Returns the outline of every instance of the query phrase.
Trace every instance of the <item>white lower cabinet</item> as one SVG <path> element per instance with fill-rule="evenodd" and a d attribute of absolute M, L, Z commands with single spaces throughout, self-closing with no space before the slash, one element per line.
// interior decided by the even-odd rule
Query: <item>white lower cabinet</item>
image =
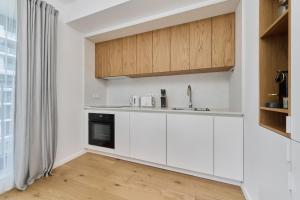
<path fill-rule="evenodd" d="M 292 151 L 291 149 L 292 157 L 292 177 L 289 178 L 294 179 L 290 181 L 293 182 L 292 195 L 292 200 L 299 200 L 300 198 L 300 143 L 295 141 L 292 141 Z"/>
<path fill-rule="evenodd" d="M 86 114 L 86 121 L 88 121 L 88 112 L 114 114 L 115 116 L 115 150 L 96 146 L 88 145 L 88 137 L 85 138 L 86 147 L 95 150 L 133 158 L 154 163 L 196 172 L 208 174 L 220 177 L 239 181 L 243 181 L 243 117 L 237 117 L 209 116 L 189 114 L 170 114 L 160 113 L 109 111 L 88 111 Z M 86 124 L 85 130 L 88 131 L 88 122 Z"/>
<path fill-rule="evenodd" d="M 130 145 L 131 157 L 142 160 L 160 164 L 166 164 L 166 114 L 158 113 L 140 113 L 136 112 L 130 114 Z"/>
<path fill-rule="evenodd" d="M 214 175 L 217 176 L 235 180 L 243 181 L 243 118 L 237 117 L 215 117 L 214 122 Z"/>
<path fill-rule="evenodd" d="M 116 112 L 115 115 L 115 152 L 117 155 L 126 156 L 126 157 L 130 156 L 130 132 L 129 121 L 130 113 L 128 112 Z"/>
<path fill-rule="evenodd" d="M 209 116 L 190 115 L 180 114 L 167 114 L 167 165 L 178 168 L 209 174 L 213 174 L 213 117 Z"/>

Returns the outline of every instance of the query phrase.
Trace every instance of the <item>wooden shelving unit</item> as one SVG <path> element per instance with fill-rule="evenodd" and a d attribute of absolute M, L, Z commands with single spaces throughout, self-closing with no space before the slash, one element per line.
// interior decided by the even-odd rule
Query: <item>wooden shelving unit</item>
<path fill-rule="evenodd" d="M 288 22 L 289 10 L 282 15 L 283 16 L 278 17 L 278 19 L 273 22 L 260 37 L 263 38 L 265 38 L 274 35 L 287 34 L 288 28 Z"/>
<path fill-rule="evenodd" d="M 260 91 L 259 124 L 263 127 L 288 138 L 291 136 L 286 131 L 286 117 L 290 115 L 290 105 L 288 109 L 278 108 L 271 108 L 265 107 L 266 102 L 273 101 L 278 101 L 278 97 L 269 94 L 278 93 L 278 85 L 275 81 L 275 78 L 277 71 L 289 71 L 289 89 L 290 87 L 290 48 L 290 15 L 291 9 L 290 9 L 279 17 L 278 12 L 279 4 L 278 0 L 260 0 L 260 66 Z M 290 89 L 289 91 L 289 106 L 290 102 Z M 289 8 L 291 5 L 289 0 L 289 2 Z"/>
<path fill-rule="evenodd" d="M 264 107 L 260 107 L 261 110 L 269 111 L 273 112 L 284 113 L 288 114 L 289 110 L 288 112 L 288 109 L 278 108 L 272 108 Z"/>
<path fill-rule="evenodd" d="M 278 126 L 280 127 L 269 126 L 264 124 L 260 124 L 260 126 L 261 126 L 272 131 L 281 135 L 285 137 L 287 137 L 290 135 L 285 132 L 285 129 L 283 129 L 283 127 Z"/>

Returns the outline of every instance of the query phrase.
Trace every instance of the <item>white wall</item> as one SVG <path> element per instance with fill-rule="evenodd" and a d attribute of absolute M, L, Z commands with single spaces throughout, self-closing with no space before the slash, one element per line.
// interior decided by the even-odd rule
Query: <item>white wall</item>
<path fill-rule="evenodd" d="M 82 34 L 69 27 L 69 26 L 63 23 L 60 15 L 58 25 L 58 49 L 57 76 L 58 100 L 58 142 L 56 159 L 56 163 L 60 163 L 70 158 L 74 155 L 83 150 L 81 134 L 82 130 L 83 104 L 83 42 L 84 42 Z M 53 5 L 62 13 L 64 12 L 62 4 L 56 0 L 47 0 Z"/>
<path fill-rule="evenodd" d="M 84 104 L 87 105 L 105 105 L 106 103 L 106 83 L 107 81 L 95 78 L 95 44 L 90 41 L 86 39 L 85 38 L 84 47 L 84 99 Z"/>
<path fill-rule="evenodd" d="M 259 35 L 259 0 L 250 0 L 252 1 L 243 0 L 243 22 L 244 44 L 243 48 L 244 52 L 244 58 L 243 63 L 245 71 L 244 106 L 245 115 L 244 140 L 245 149 L 244 150 L 244 188 L 252 200 L 290 200 L 290 194 L 288 190 L 288 176 L 289 166 L 286 159 L 287 151 L 287 145 L 291 142 L 287 139 L 263 128 L 258 125 L 259 114 L 258 110 L 259 102 Z"/>
<path fill-rule="evenodd" d="M 195 107 L 201 107 L 206 106 L 221 109 L 229 109 L 229 86 L 230 72 L 221 72 L 219 73 L 210 73 L 187 75 L 170 76 L 152 77 L 130 79 L 110 80 L 107 83 L 107 104 L 112 105 L 129 105 L 129 95 L 137 95 L 141 96 L 147 94 L 151 94 L 155 95 L 158 104 L 156 105 L 160 106 L 160 89 L 164 88 L 167 91 L 168 103 L 170 107 L 187 107 L 188 105 L 187 86 L 190 84 L 192 88 L 193 103 Z"/>
<path fill-rule="evenodd" d="M 291 57 L 292 73 L 291 93 L 292 113 L 292 138 L 298 142 L 292 141 L 292 156 L 294 183 L 293 200 L 300 200 L 300 122 L 299 124 L 300 118 L 300 103 L 299 105 L 300 97 L 299 89 L 300 81 L 299 77 L 300 71 L 300 60 L 299 56 L 300 48 L 300 40 L 299 36 L 300 32 L 300 26 L 299 22 L 300 12 L 300 0 L 291 0 L 292 5 L 291 16 L 292 21 L 291 22 L 292 26 L 291 33 L 291 43 L 292 53 Z"/>
<path fill-rule="evenodd" d="M 236 10 L 235 19 L 236 17 L 235 30 L 236 30 L 235 35 L 236 50 L 235 53 L 235 65 L 234 72 L 231 74 L 229 88 L 230 88 L 229 99 L 229 106 L 230 110 L 235 111 L 242 111 L 242 96 L 243 89 L 242 91 L 243 83 L 243 73 L 242 58 L 243 60 L 242 53 L 242 47 L 243 37 L 242 30 L 243 26 L 242 21 L 242 1 L 241 1 L 238 6 Z"/>
<path fill-rule="evenodd" d="M 291 59 L 292 72 L 291 95 L 291 99 L 292 107 L 291 114 L 293 119 L 292 120 L 292 138 L 300 142 L 300 104 L 299 105 L 300 100 L 300 96 L 299 89 L 300 81 L 299 77 L 300 71 L 300 60 L 299 56 L 300 48 L 300 40 L 299 36 L 300 32 L 300 26 L 299 22 L 300 14 L 300 1 L 298 0 L 291 0 L 292 6 L 293 4 L 291 13 L 292 17 L 291 26 L 292 24 L 291 33 L 291 46 L 292 50 Z"/>

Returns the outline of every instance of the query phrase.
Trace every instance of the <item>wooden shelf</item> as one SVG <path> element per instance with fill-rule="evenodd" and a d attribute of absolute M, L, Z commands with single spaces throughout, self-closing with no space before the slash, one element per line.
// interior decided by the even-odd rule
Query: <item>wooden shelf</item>
<path fill-rule="evenodd" d="M 260 126 L 272 131 L 278 133 L 278 134 L 288 138 L 290 138 L 290 134 L 288 133 L 286 133 L 285 127 L 278 127 L 280 126 L 276 127 L 267 125 L 260 123 Z"/>
<path fill-rule="evenodd" d="M 285 33 L 289 33 L 288 32 L 289 11 L 286 11 L 286 12 L 276 19 L 266 30 L 260 37 L 263 38 L 265 38 L 269 36 L 278 35 Z"/>
<path fill-rule="evenodd" d="M 279 93 L 278 83 L 276 83 L 274 79 L 276 76 L 278 71 L 288 71 L 288 80 L 289 92 L 288 90 L 289 105 L 292 103 L 290 98 L 291 94 L 290 88 L 291 84 L 290 55 L 290 25 L 291 5 L 290 0 L 288 0 L 289 9 L 278 18 L 278 9 L 280 5 L 279 1 L 275 0 L 259 0 L 260 4 L 259 13 L 260 13 L 259 20 L 259 32 L 260 36 L 259 45 L 259 88 L 260 92 L 259 97 L 259 125 L 277 134 L 279 134 L 290 139 L 290 134 L 286 133 L 286 128 L 287 126 L 286 119 L 289 114 L 290 109 L 272 108 L 265 107 L 265 102 L 270 102 L 279 101 L 278 96 L 272 96 L 267 94 L 275 93 Z"/>
<path fill-rule="evenodd" d="M 269 111 L 274 112 L 280 113 L 284 113 L 288 114 L 289 113 L 288 109 L 278 108 L 272 108 L 264 107 L 260 107 L 261 110 Z"/>

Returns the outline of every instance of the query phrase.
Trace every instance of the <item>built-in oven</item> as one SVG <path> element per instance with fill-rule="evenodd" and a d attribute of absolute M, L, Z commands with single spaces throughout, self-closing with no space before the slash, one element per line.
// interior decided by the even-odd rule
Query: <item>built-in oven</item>
<path fill-rule="evenodd" d="M 91 113 L 90 113 L 88 114 L 89 126 L 89 136 L 88 141 L 90 145 L 94 145 L 113 149 L 115 148 L 115 116 L 112 114 Z"/>

